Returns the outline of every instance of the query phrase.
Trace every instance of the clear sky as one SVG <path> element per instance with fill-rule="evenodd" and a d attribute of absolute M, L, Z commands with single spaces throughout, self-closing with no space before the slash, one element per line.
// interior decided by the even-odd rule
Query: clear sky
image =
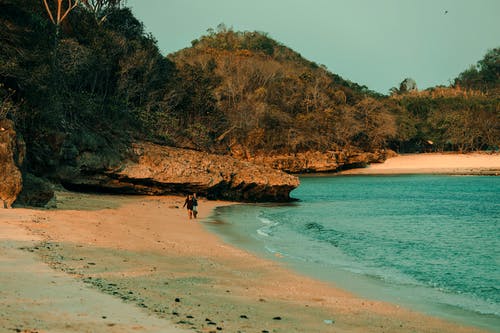
<path fill-rule="evenodd" d="M 437 85 L 446 85 L 461 72 L 482 58 L 488 49 L 500 47 L 500 0 L 126 0 L 127 4 L 145 25 L 146 30 L 154 35 L 162 52 L 166 54 L 191 46 L 191 41 L 205 34 L 208 28 L 216 28 L 220 23 L 239 31 L 260 31 L 268 33 L 270 37 L 298 52 L 307 59 L 326 66 L 330 71 L 379 92 L 386 94 L 391 87 L 396 86 L 406 77 L 414 78 L 420 90 Z"/>

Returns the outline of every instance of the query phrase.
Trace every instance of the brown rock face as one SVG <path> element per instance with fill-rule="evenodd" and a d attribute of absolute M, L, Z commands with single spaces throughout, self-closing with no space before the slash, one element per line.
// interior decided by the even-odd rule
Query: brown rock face
<path fill-rule="evenodd" d="M 13 124 L 10 120 L 4 119 L 0 121 L 0 208 L 10 208 L 12 204 L 16 199 L 22 188 L 22 176 L 20 171 L 16 164 L 15 158 L 16 144 L 16 132 L 14 131 Z"/>
<path fill-rule="evenodd" d="M 231 157 L 209 154 L 190 150 L 161 146 L 149 143 L 138 143 L 133 145 L 130 157 L 122 161 L 111 165 L 102 160 L 96 159 L 96 155 L 82 154 L 76 158 L 76 167 L 69 167 L 58 175 L 63 185 L 69 189 L 109 191 L 124 193 L 147 194 L 183 194 L 196 192 L 211 199 L 220 199 L 242 201 L 290 201 L 290 191 L 299 185 L 298 178 L 270 168 L 240 161 Z"/>
<path fill-rule="evenodd" d="M 370 163 L 380 163 L 386 160 L 386 158 L 390 157 L 391 151 L 365 152 L 353 152 L 332 151 L 328 152 L 308 152 L 285 155 L 274 155 L 268 156 L 262 155 L 248 158 L 249 162 L 270 167 L 276 169 L 291 173 L 301 173 L 336 172 L 347 169 L 364 167 Z"/>

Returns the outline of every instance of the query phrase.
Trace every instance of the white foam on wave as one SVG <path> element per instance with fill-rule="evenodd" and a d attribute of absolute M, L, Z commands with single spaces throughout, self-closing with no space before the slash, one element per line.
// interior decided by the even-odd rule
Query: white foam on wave
<path fill-rule="evenodd" d="M 387 267 L 381 268 L 368 267 L 358 264 L 355 262 L 351 262 L 349 266 L 343 268 L 353 273 L 366 276 L 384 281 L 390 284 L 394 284 L 410 286 L 424 286 L 424 284 L 411 276 L 398 271 Z"/>
<path fill-rule="evenodd" d="M 257 234 L 258 234 L 265 237 L 270 237 L 271 235 L 267 232 L 269 228 L 265 227 L 264 228 L 260 228 L 256 230 Z"/>
<path fill-rule="evenodd" d="M 267 218 L 260 216 L 257 217 L 259 221 L 263 224 L 269 225 L 273 225 L 277 223 L 275 222 L 274 222 Z"/>
<path fill-rule="evenodd" d="M 265 248 L 265 250 L 270 253 L 274 254 L 279 252 L 278 250 L 267 245 L 263 247 Z"/>
<path fill-rule="evenodd" d="M 262 216 L 260 213 L 257 217 L 257 218 L 264 226 L 256 230 L 257 234 L 258 234 L 265 237 L 272 237 L 273 235 L 273 229 L 281 223 L 273 221 L 272 220 Z"/>

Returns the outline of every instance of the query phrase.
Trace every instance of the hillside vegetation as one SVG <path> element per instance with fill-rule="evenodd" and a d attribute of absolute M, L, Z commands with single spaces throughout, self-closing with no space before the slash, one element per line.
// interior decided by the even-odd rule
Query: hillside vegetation
<path fill-rule="evenodd" d="M 389 148 L 402 152 L 421 151 L 425 149 L 464 151 L 498 148 L 500 144 L 499 99 L 499 48 L 490 50 L 478 64 L 459 74 L 452 87 L 439 87 L 420 92 L 414 89 L 393 89 L 391 96 L 381 95 L 335 74 L 260 32 L 237 32 L 222 25 L 192 42 L 192 46 L 165 57 L 159 51 L 154 37 L 146 33 L 143 26 L 120 1 L 100 1 L 101 7 L 79 5 L 59 23 L 53 23 L 40 0 L 0 0 L 0 95 L 0 117 L 13 120 L 27 147 L 27 157 L 24 168 L 36 174 L 48 174 L 62 165 L 70 163 L 76 154 L 95 152 L 117 159 L 134 140 L 147 140 L 161 144 L 243 157 L 315 151 L 372 151 Z"/>
<path fill-rule="evenodd" d="M 248 154 L 296 153 L 306 151 L 353 150 L 370 151 L 389 148 L 402 152 L 433 150 L 467 151 L 498 148 L 500 135 L 499 120 L 499 49 L 491 50 L 477 65 L 479 78 L 472 82 L 465 79 L 468 75 L 461 73 L 452 87 L 438 87 L 419 92 L 416 88 L 408 90 L 404 84 L 392 91 L 391 96 L 383 96 L 333 74 L 324 67 L 302 58 L 299 54 L 271 39 L 266 34 L 255 32 L 236 32 L 221 25 L 216 31 L 210 29 L 207 35 L 192 42 L 192 46 L 168 56 L 176 65 L 183 82 L 191 89 L 192 109 L 187 109 L 186 138 L 191 138 L 193 132 L 199 134 L 193 144 L 199 149 L 212 148 L 244 150 Z"/>

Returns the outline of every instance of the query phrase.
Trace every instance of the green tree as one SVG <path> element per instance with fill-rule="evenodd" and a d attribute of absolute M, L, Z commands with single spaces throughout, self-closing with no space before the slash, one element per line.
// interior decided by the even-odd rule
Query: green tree
<path fill-rule="evenodd" d="M 83 6 L 93 14 L 95 20 L 99 25 L 106 21 L 108 15 L 110 11 L 114 10 L 121 7 L 123 0 L 81 0 Z"/>
<path fill-rule="evenodd" d="M 500 48 L 489 49 L 482 59 L 478 61 L 476 65 L 472 65 L 465 71 L 459 74 L 459 75 L 454 81 L 454 86 L 460 86 L 471 89 L 475 89 L 484 91 L 493 90 L 496 95 L 500 88 Z"/>

